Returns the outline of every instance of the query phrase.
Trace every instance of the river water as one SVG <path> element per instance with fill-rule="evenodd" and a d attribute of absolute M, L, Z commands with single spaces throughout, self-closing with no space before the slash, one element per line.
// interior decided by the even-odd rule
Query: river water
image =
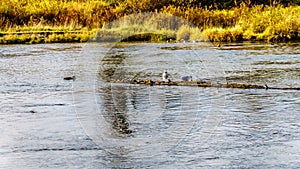
<path fill-rule="evenodd" d="M 240 83 L 264 85 L 271 87 L 300 87 L 300 43 L 271 44 L 247 43 L 226 44 L 219 47 L 206 43 L 176 43 L 172 44 L 162 43 L 121 43 L 111 44 L 87 43 L 81 44 L 4 45 L 0 47 L 0 168 L 299 168 L 300 161 L 300 92 L 295 90 L 233 89 L 190 87 L 133 85 L 126 83 L 131 79 L 143 79 L 160 80 L 162 71 L 166 69 L 171 75 L 170 80 L 180 80 L 181 76 L 191 75 L 194 80 L 202 80 L 219 83 Z M 67 81 L 63 77 L 75 75 L 76 79 Z"/>

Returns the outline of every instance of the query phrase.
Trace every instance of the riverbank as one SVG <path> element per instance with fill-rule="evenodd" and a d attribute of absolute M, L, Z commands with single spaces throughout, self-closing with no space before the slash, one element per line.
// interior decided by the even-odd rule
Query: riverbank
<path fill-rule="evenodd" d="M 135 6 L 135 11 L 130 8 L 130 4 L 119 3 L 115 3 L 104 1 L 59 1 L 57 0 L 49 2 L 44 1 L 41 3 L 34 0 L 24 0 L 21 2 L 9 0 L 1 3 L 0 12 L 0 44 L 30 43 L 44 43 L 102 41 L 117 41 L 121 40 L 130 41 L 142 40 L 143 41 L 166 41 L 169 39 L 179 40 L 223 42 L 250 41 L 266 41 L 270 42 L 300 40 L 300 6 L 284 6 L 280 4 L 264 5 L 256 5 L 250 6 L 243 3 L 229 9 L 212 9 L 195 6 L 176 6 L 169 4 L 149 6 L 146 10 L 141 6 Z M 176 16 L 190 23 L 188 25 L 180 24 L 166 21 L 160 15 Z M 137 20 L 137 17 L 144 15 L 146 11 L 152 11 L 154 15 L 145 20 L 143 17 Z M 112 21 L 115 26 L 111 26 Z"/>

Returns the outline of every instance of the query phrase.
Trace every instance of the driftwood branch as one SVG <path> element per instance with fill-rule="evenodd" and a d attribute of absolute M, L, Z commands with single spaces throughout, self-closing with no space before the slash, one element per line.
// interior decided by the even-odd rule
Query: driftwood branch
<path fill-rule="evenodd" d="M 129 82 L 132 84 L 141 84 L 153 86 L 165 85 L 172 86 L 186 86 L 205 87 L 210 87 L 229 88 L 233 88 L 252 89 L 268 89 L 287 90 L 300 90 L 300 88 L 286 88 L 270 87 L 266 85 L 259 85 L 247 84 L 229 83 L 224 84 L 218 83 L 209 82 L 201 81 L 168 81 L 170 82 L 162 81 L 143 80 L 136 80 L 134 79 Z"/>

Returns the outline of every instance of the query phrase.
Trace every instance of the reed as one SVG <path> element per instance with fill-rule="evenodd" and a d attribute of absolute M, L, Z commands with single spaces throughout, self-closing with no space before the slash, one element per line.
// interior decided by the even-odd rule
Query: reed
<path fill-rule="evenodd" d="M 241 26 L 244 31 L 244 37 L 247 39 L 252 36 L 252 38 L 259 40 L 265 39 L 271 41 L 280 41 L 295 40 L 299 40 L 300 26 L 300 6 L 288 7 L 283 7 L 281 4 L 276 6 L 269 6 L 265 7 L 261 6 L 257 6 L 250 11 L 248 17 L 241 17 L 237 24 Z"/>
<path fill-rule="evenodd" d="M 293 6 L 285 7 L 279 4 L 268 6 L 259 5 L 251 7 L 247 7 L 244 3 L 240 7 L 227 10 L 210 10 L 199 8 L 191 8 L 185 9 L 177 7 L 171 6 L 164 8 L 163 12 L 183 17 L 198 27 L 209 40 L 214 41 L 228 41 L 255 40 L 278 41 L 299 40 L 300 26 L 300 6 Z M 184 34 L 188 34 L 189 30 L 187 29 Z M 184 32 L 181 29 L 180 32 Z M 181 36 L 183 33 L 180 33 Z"/>
<path fill-rule="evenodd" d="M 243 37 L 243 31 L 241 27 L 237 26 L 236 27 L 228 28 L 217 28 L 205 29 L 203 32 L 203 33 L 210 41 L 217 42 L 231 42 L 242 41 L 246 39 L 244 38 Z"/>

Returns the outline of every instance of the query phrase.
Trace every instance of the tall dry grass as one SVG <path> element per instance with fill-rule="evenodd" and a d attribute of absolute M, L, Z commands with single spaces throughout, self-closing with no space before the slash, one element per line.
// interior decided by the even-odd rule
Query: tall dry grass
<path fill-rule="evenodd" d="M 55 0 L 52 1 L 48 0 L 43 1 L 33 0 L 6 0 L 0 2 L 0 29 L 5 30 L 10 28 L 27 27 L 41 27 L 45 26 L 58 27 L 63 27 L 73 29 L 86 27 L 91 28 L 96 27 L 100 28 L 103 24 L 123 15 L 124 11 L 118 7 L 114 8 L 104 1 L 77 1 Z"/>
<path fill-rule="evenodd" d="M 154 33 L 168 33 L 168 36 L 176 36 L 177 39 L 205 39 L 205 37 L 212 41 L 229 41 L 252 40 L 263 40 L 276 41 L 295 40 L 299 39 L 300 27 L 300 6 L 284 6 L 275 2 L 271 6 L 263 5 L 255 5 L 250 7 L 249 5 L 240 1 L 237 6 L 230 9 L 219 9 L 212 7 L 214 10 L 209 7 L 199 7 L 199 5 L 190 5 L 197 4 L 195 0 L 190 4 L 185 1 L 180 1 L 166 0 L 162 1 L 154 0 L 120 0 L 116 1 L 102 0 L 47 0 L 43 1 L 33 0 L 4 0 L 0 2 L 0 30 L 5 33 L 10 32 L 37 31 L 59 31 L 88 30 L 103 28 L 109 30 L 112 23 L 114 28 L 119 27 L 116 31 L 120 31 L 119 34 L 130 34 L 148 32 L 155 29 Z M 146 20 L 133 18 L 126 20 L 126 24 L 120 20 L 119 22 L 112 22 L 134 13 L 140 13 L 145 11 L 178 16 L 196 27 L 193 27 L 168 22 L 165 18 L 154 17 Z M 142 23 L 136 23 L 142 20 Z"/>

